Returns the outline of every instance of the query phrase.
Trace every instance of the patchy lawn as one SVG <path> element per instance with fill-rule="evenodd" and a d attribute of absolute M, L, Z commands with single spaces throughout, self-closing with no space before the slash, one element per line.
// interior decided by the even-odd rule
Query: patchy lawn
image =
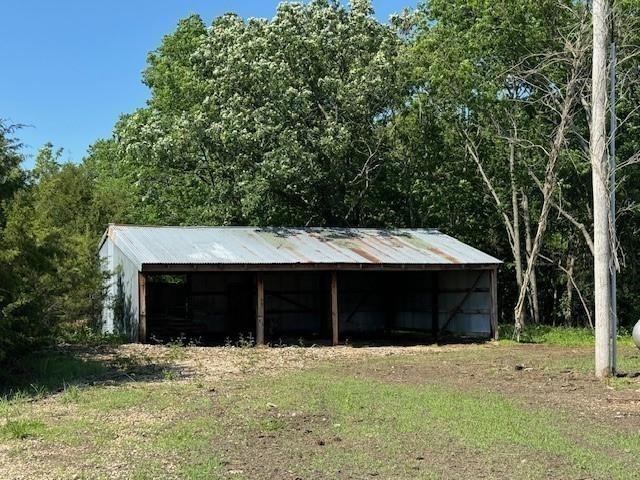
<path fill-rule="evenodd" d="M 513 345 L 508 343 L 422 347 L 218 348 L 132 345 L 88 349 L 70 348 L 33 357 L 25 364 L 12 393 L 0 402 L 0 476 L 4 478 L 133 478 L 249 479 L 448 478 L 640 478 L 640 379 L 632 376 L 599 382 L 590 375 L 593 352 L 590 346 Z M 620 348 L 620 368 L 628 372 L 640 372 L 640 351 L 625 345 Z M 35 372 L 42 376 L 34 383 Z"/>

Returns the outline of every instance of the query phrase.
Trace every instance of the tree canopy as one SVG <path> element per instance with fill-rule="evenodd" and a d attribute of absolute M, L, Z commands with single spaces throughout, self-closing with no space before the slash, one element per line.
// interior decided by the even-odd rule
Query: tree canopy
<path fill-rule="evenodd" d="M 355 2 L 349 11 L 336 2 L 314 1 L 307 5 L 283 3 L 272 20 L 243 19 L 230 13 L 215 20 L 208 30 L 197 15 L 181 21 L 174 33 L 164 38 L 160 47 L 150 54 L 144 78 L 152 93 L 148 106 L 124 118 L 115 129 L 124 163 L 137 172 L 139 193 L 143 200 L 155 204 L 159 222 L 251 223 L 258 224 L 327 224 L 342 225 L 381 220 L 376 207 L 367 206 L 365 200 L 379 189 L 392 143 L 389 129 L 408 92 L 409 85 L 403 75 L 402 42 L 393 29 L 374 20 L 368 2 Z"/>

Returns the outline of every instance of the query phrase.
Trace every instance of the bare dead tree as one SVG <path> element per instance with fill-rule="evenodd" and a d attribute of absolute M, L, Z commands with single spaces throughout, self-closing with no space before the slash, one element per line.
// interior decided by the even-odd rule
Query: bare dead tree
<path fill-rule="evenodd" d="M 591 313 L 587 303 L 575 279 L 574 272 L 570 271 L 566 268 L 562 266 L 561 262 L 555 262 L 551 259 L 541 254 L 540 253 L 540 258 L 548 262 L 557 266 L 560 270 L 564 272 L 567 278 L 567 282 L 572 286 L 579 298 L 582 306 L 585 312 L 587 318 L 588 324 L 593 331 L 593 327 L 594 329 Z"/>
<path fill-rule="evenodd" d="M 480 155 L 478 142 L 470 133 L 467 129 L 461 129 L 461 134 L 465 141 L 465 148 L 467 152 L 476 165 L 481 178 L 497 208 L 501 215 L 512 251 L 515 250 L 516 236 L 512 220 L 506 212 L 506 207 L 504 202 L 498 194 L 496 189 L 486 171 Z"/>
<path fill-rule="evenodd" d="M 530 213 L 528 195 L 523 191 L 521 192 L 523 217 L 525 224 L 525 245 L 527 253 L 527 259 L 531 256 L 532 246 L 531 216 Z M 534 268 L 531 275 L 529 293 L 529 302 L 532 312 L 532 318 L 535 324 L 540 322 L 539 305 L 537 281 L 536 273 Z"/>
<path fill-rule="evenodd" d="M 515 178 L 515 139 L 509 139 L 509 170 L 511 193 L 512 216 L 514 235 L 513 245 L 514 249 L 514 261 L 516 273 L 516 278 L 518 287 L 522 286 L 522 258 L 520 240 L 520 217 L 518 205 L 518 190 Z M 517 131 L 514 125 L 514 137 Z"/>
<path fill-rule="evenodd" d="M 566 302 L 564 314 L 565 319 L 565 323 L 570 326 L 572 324 L 573 310 L 573 276 L 575 265 L 575 255 L 569 253 L 567 260 L 567 267 L 563 270 L 565 270 L 567 279 L 566 286 Z"/>
<path fill-rule="evenodd" d="M 559 215 L 563 217 L 571 223 L 582 235 L 588 248 L 593 256 L 593 241 L 590 233 L 585 224 L 576 219 L 574 216 L 561 205 L 561 201 L 551 199 L 550 201 L 553 208 L 557 211 Z M 542 192 L 542 183 L 533 171 L 529 170 L 529 175 Z"/>
<path fill-rule="evenodd" d="M 516 281 L 519 288 L 522 283 L 523 263 L 522 258 L 519 202 L 518 193 L 520 189 L 516 179 L 516 147 L 518 143 L 518 129 L 517 124 L 511 115 L 507 114 L 510 118 L 510 128 L 508 134 L 499 136 L 507 142 L 508 153 L 507 160 L 508 165 L 510 198 L 506 200 L 501 198 L 494 180 L 487 174 L 479 150 L 478 132 L 472 134 L 467 126 L 461 129 L 461 135 L 464 139 L 466 151 L 475 164 L 483 182 L 501 216 L 513 255 Z M 502 131 L 501 125 L 494 120 L 495 130 Z M 511 216 L 506 212 L 511 211 Z"/>
<path fill-rule="evenodd" d="M 560 155 L 566 144 L 569 133 L 572 127 L 575 112 L 575 108 L 579 101 L 584 78 L 584 65 L 587 51 L 584 40 L 587 29 L 586 22 L 583 22 L 574 42 L 569 39 L 565 40 L 565 51 L 570 57 L 568 76 L 562 99 L 558 107 L 552 107 L 553 110 L 558 112 L 559 117 L 557 126 L 554 132 L 548 154 L 544 178 L 542 182 L 542 204 L 536 231 L 527 260 L 527 266 L 514 311 L 515 323 L 514 336 L 518 341 L 524 327 L 523 316 L 523 311 L 525 299 L 536 263 L 541 250 L 543 238 L 547 228 L 554 195 L 557 185 L 557 168 Z"/>

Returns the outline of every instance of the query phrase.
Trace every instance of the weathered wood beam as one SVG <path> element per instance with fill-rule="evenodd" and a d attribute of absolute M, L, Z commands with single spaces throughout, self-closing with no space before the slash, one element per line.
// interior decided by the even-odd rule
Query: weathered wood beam
<path fill-rule="evenodd" d="M 256 345 L 260 346 L 264 345 L 265 341 L 264 334 L 264 281 L 262 273 L 258 272 L 256 275 L 256 289 L 257 293 L 256 298 Z"/>
<path fill-rule="evenodd" d="M 349 263 L 325 264 L 321 263 L 311 264 L 270 264 L 266 265 L 236 264 L 153 264 L 147 263 L 142 265 L 142 272 L 166 273 L 170 272 L 183 273 L 191 271 L 206 272 L 232 271 L 236 272 L 275 271 L 331 271 L 335 270 L 344 271 L 410 271 L 477 270 L 493 268 L 496 264 L 377 264 L 353 264 Z"/>
<path fill-rule="evenodd" d="M 145 275 L 141 273 L 138 273 L 138 341 L 141 343 L 147 343 L 147 310 L 146 279 Z"/>
<path fill-rule="evenodd" d="M 333 346 L 337 345 L 339 341 L 339 333 L 338 310 L 338 297 L 337 276 L 337 272 L 333 271 L 331 273 L 331 316 L 332 344 Z"/>

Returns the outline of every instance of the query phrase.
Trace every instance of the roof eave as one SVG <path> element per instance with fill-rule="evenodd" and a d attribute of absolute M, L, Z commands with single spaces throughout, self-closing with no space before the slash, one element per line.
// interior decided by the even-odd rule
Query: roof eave
<path fill-rule="evenodd" d="M 304 271 L 329 271 L 333 270 L 352 271 L 425 271 L 452 270 L 486 270 L 498 268 L 502 262 L 496 263 L 480 263 L 472 264 L 468 263 L 414 264 L 350 263 L 274 263 L 269 264 L 249 263 L 220 263 L 216 264 L 208 263 L 189 263 L 179 264 L 145 263 L 141 265 L 141 271 L 147 273 L 185 272 L 244 271 L 285 271 L 289 270 Z"/>

